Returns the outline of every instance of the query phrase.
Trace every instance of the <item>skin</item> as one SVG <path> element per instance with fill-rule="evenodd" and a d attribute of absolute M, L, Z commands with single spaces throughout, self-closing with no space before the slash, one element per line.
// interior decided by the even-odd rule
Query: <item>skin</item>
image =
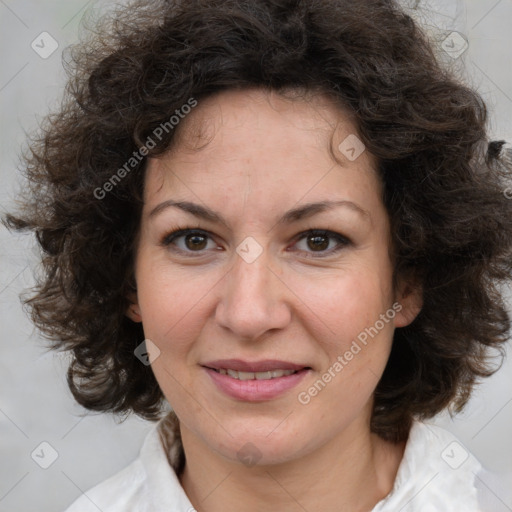
<path fill-rule="evenodd" d="M 393 290 L 389 219 L 381 198 L 381 185 L 375 170 L 377 164 L 367 150 L 352 162 L 337 148 L 341 141 L 358 131 L 348 115 L 324 96 L 292 99 L 257 89 L 223 92 L 202 101 L 182 122 L 175 145 L 163 157 L 149 160 L 135 266 L 137 292 L 127 316 L 143 323 L 145 335 L 161 350 L 151 366 L 161 389 L 179 418 L 187 463 L 180 480 L 196 511 L 368 511 L 391 491 L 405 444 L 391 445 L 369 431 L 373 393 L 389 356 L 394 328 L 409 325 L 421 308 L 420 291 L 403 281 Z M 229 397 L 218 390 L 200 363 L 229 357 L 247 360 L 280 359 L 313 368 L 297 387 L 272 400 L 251 403 Z M 311 387 L 364 330 L 373 324 L 398 301 L 402 308 L 306 406 L 298 402 L 298 393 Z M 287 225 L 276 222 L 288 210 L 307 203 L 328 200 L 348 200 L 367 213 L 359 213 L 356 207 L 340 206 Z M 153 215 L 149 214 L 157 205 L 170 199 L 198 203 L 220 213 L 228 225 L 198 218 L 173 206 Z M 160 242 L 177 227 L 205 230 L 199 249 L 183 236 L 166 246 Z M 248 264 L 235 250 L 248 235 L 257 241 L 263 252 L 256 260 Z M 341 245 L 333 238 L 321 238 L 321 249 L 305 236 L 310 229 L 332 230 L 351 241 Z M 248 442 L 255 446 L 260 458 L 254 466 L 243 465 L 236 453 Z"/>

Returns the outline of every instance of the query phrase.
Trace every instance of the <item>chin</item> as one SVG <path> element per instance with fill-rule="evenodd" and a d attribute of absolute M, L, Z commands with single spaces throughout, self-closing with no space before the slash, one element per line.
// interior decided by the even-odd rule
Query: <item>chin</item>
<path fill-rule="evenodd" d="M 312 445 L 315 439 L 318 443 L 318 436 L 314 435 L 311 441 L 296 435 L 292 432 L 301 429 L 285 428 L 281 419 L 277 421 L 274 419 L 258 422 L 258 420 L 246 421 L 238 425 L 227 422 L 215 429 L 210 429 L 200 434 L 203 440 L 211 449 L 230 461 L 240 462 L 247 467 L 273 465 L 295 460 L 307 452 L 306 446 Z"/>

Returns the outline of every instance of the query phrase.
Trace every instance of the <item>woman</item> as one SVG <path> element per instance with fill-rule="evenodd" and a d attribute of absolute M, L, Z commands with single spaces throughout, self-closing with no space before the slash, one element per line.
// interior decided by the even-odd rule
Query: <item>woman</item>
<path fill-rule="evenodd" d="M 63 110 L 48 119 L 42 139 L 34 142 L 26 170 L 31 188 L 22 211 L 6 218 L 12 228 L 34 230 L 45 253 L 46 275 L 30 302 L 34 321 L 59 350 L 73 351 L 67 380 L 77 401 L 88 409 L 136 414 L 157 422 L 132 465 L 79 498 L 67 511 L 190 510 L 213 512 L 220 510 L 470 511 L 495 510 L 481 482 L 481 465 L 452 435 L 423 421 L 446 408 L 461 411 L 478 379 L 493 373 L 489 350 L 501 351 L 511 328 L 499 286 L 511 280 L 512 202 L 505 197 L 510 172 L 500 154 L 502 143 L 487 144 L 485 106 L 478 94 L 457 82 L 439 63 L 421 31 L 391 0 L 337 1 L 202 0 L 138 3 L 122 9 L 101 28 L 98 36 L 74 51 L 75 65 Z M 173 411 L 161 417 L 167 401 Z"/>

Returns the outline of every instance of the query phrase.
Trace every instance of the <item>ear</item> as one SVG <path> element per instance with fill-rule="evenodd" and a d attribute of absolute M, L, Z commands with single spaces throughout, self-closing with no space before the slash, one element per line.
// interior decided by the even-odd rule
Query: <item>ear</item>
<path fill-rule="evenodd" d="M 132 292 L 128 297 L 130 303 L 125 312 L 126 316 L 132 320 L 132 321 L 137 323 L 142 321 L 142 319 L 136 292 Z"/>
<path fill-rule="evenodd" d="M 404 327 L 412 323 L 422 309 L 423 303 L 423 292 L 421 284 L 412 280 L 407 280 L 403 279 L 399 284 L 397 288 L 396 299 L 397 306 L 396 309 L 396 314 L 394 322 L 395 327 Z"/>

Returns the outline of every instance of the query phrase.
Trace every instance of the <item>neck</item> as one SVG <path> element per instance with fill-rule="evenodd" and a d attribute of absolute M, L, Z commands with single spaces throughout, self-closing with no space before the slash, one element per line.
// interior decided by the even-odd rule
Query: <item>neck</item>
<path fill-rule="evenodd" d="M 223 457 L 203 444 L 197 436 L 182 425 L 181 432 L 186 461 L 184 470 L 180 477 L 181 484 L 195 508 L 199 512 L 234 512 L 242 509 L 247 512 L 273 511 L 277 509 L 283 512 L 295 512 L 299 510 L 321 510 L 325 512 L 368 512 L 392 490 L 397 471 L 404 452 L 405 443 L 397 444 L 388 443 L 358 424 L 353 424 L 328 443 L 313 452 L 299 458 L 278 464 L 248 467 Z"/>

